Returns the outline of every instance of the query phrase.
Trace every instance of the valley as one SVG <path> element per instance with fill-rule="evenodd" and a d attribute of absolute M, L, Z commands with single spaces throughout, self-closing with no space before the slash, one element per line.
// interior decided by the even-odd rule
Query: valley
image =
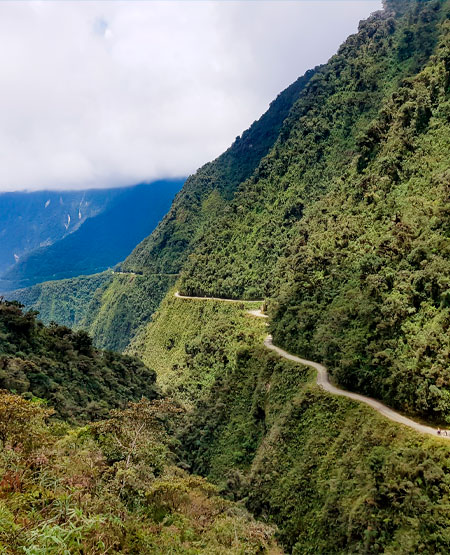
<path fill-rule="evenodd" d="M 30 225 L 25 232 L 30 245 L 24 253 L 19 246 L 13 248 L 21 254 L 13 265 L 13 255 L 9 265 L 0 277 L 0 291 L 4 292 L 27 287 L 45 282 L 99 273 L 115 266 L 142 240 L 152 231 L 168 209 L 174 197 L 183 185 L 184 180 L 164 180 L 119 189 L 82 191 L 78 193 L 48 193 L 49 199 L 44 205 L 41 194 L 31 193 L 28 205 Z M 27 214 L 22 204 L 26 203 L 21 193 L 0 195 L 0 213 L 8 213 L 8 218 L 2 234 L 19 242 L 23 224 L 22 220 Z M 75 219 L 70 217 L 71 206 L 66 197 L 81 199 Z M 52 200 L 59 212 L 48 214 L 44 213 L 53 207 Z M 9 245 L 1 242 L 6 255 Z M 70 226 L 64 223 L 68 218 Z M 16 298 L 21 294 L 12 294 Z"/>
<path fill-rule="evenodd" d="M 383 9 L 370 15 L 327 62 L 308 71 L 274 99 L 267 110 L 218 157 L 166 192 L 182 187 L 170 206 L 165 194 L 157 220 L 146 216 L 149 206 L 142 201 L 142 190 L 83 222 L 78 229 L 20 260 L 4 277 L 22 288 L 8 291 L 0 306 L 0 552 L 59 555 L 63 553 L 260 554 L 443 554 L 450 552 L 450 435 L 450 416 L 450 0 L 385 0 Z M 122 235 L 132 225 L 141 230 L 130 246 Z M 126 203 L 128 216 L 115 226 Z M 74 248 L 81 255 L 68 263 Z M 91 238 L 105 239 L 99 249 Z M 88 260 L 88 276 L 79 269 Z"/>

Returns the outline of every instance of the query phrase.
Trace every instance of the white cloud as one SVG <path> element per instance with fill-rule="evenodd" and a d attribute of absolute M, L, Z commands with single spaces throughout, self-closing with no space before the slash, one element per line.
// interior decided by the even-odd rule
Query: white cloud
<path fill-rule="evenodd" d="M 117 2 L 0 2 L 0 190 L 101 187 L 128 184 L 164 177 L 186 175 L 227 148 L 234 138 L 263 113 L 272 99 L 306 70 L 327 60 L 349 34 L 356 31 L 358 21 L 381 7 L 381 0 L 229 1 L 182 1 Z"/>

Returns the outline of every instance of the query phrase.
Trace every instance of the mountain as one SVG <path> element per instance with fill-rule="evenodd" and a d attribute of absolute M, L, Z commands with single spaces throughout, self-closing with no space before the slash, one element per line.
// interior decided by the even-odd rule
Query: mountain
<path fill-rule="evenodd" d="M 445 421 L 450 413 L 450 385 L 448 339 L 448 290 L 450 279 L 449 206 L 448 201 L 450 134 L 448 115 L 448 2 L 411 2 L 411 9 L 402 17 L 388 10 L 361 24 L 359 34 L 349 39 L 327 65 L 315 75 L 294 107 L 274 148 L 230 203 L 226 216 L 214 220 L 214 230 L 206 228 L 183 271 L 180 289 L 187 294 L 268 299 L 273 333 L 276 343 L 329 365 L 336 380 L 344 386 L 384 400 L 390 405 L 427 418 Z"/>
<path fill-rule="evenodd" d="M 26 254 L 40 247 L 51 244 L 79 228 L 87 218 L 94 216 L 105 210 L 116 196 L 121 194 L 122 189 L 96 189 L 80 191 L 48 191 L 0 193 L 0 275 L 12 266 Z"/>
<path fill-rule="evenodd" d="M 258 518 L 277 526 L 279 540 L 287 553 L 359 554 L 374 553 L 445 553 L 449 542 L 448 526 L 450 515 L 446 502 L 448 493 L 450 440 L 421 434 L 382 416 L 372 408 L 344 397 L 330 394 L 316 386 L 316 371 L 285 359 L 263 346 L 263 340 L 267 333 L 266 320 L 248 314 L 261 304 L 175 298 L 173 289 L 163 301 L 152 322 L 134 340 L 128 352 L 137 354 L 157 372 L 158 382 L 164 393 L 185 403 L 190 409 L 177 428 L 178 458 L 194 473 L 207 477 L 230 499 L 242 502 Z"/>
<path fill-rule="evenodd" d="M 189 177 L 167 214 L 151 235 L 139 244 L 121 266 L 122 273 L 115 274 L 108 288 L 95 290 L 96 278 L 91 283 L 91 293 L 95 291 L 94 300 L 84 312 L 89 313 L 81 324 L 93 335 L 95 344 L 100 347 L 120 350 L 126 347 L 139 328 L 147 322 L 176 278 L 191 249 L 191 245 L 206 223 L 216 212 L 220 212 L 233 195 L 241 182 L 249 177 L 273 145 L 292 106 L 316 71 L 312 69 L 280 94 L 271 104 L 267 112 L 236 140 L 228 150 L 214 161 L 205 165 L 195 174 Z M 45 285 L 45 296 L 36 291 L 16 291 L 9 296 L 46 315 L 52 312 L 52 307 L 63 289 L 65 298 L 76 298 L 85 296 L 82 291 L 78 292 L 77 283 L 58 283 Z M 89 282 L 83 281 L 82 287 L 85 291 Z M 69 323 L 66 319 L 61 320 L 57 322 Z M 68 312 L 74 312 L 69 305 Z"/>
<path fill-rule="evenodd" d="M 256 520 L 242 507 L 220 496 L 217 488 L 202 477 L 191 475 L 175 464 L 172 427 L 182 411 L 179 405 L 160 397 L 155 387 L 155 374 L 137 360 L 127 356 L 94 350 L 87 334 L 55 325 L 44 327 L 32 313 L 23 313 L 18 304 L 0 301 L 0 481 L 1 504 L 0 550 L 8 554 L 24 552 L 58 555 L 64 553 L 99 555 L 103 553 L 171 553 L 189 554 L 202 552 L 239 554 L 282 553 L 274 538 L 275 528 Z"/>
<path fill-rule="evenodd" d="M 450 422 L 449 272 L 450 46 L 450 0 L 386 0 L 384 10 L 370 16 L 327 63 L 297 82 L 295 95 L 280 96 L 268 111 L 278 117 L 254 122 L 252 141 L 246 133 L 223 155 L 191 176 L 157 229 L 132 252 L 111 280 L 99 285 L 83 320 L 98 344 L 117 346 L 140 358 L 157 373 L 161 395 L 177 400 L 187 410 L 175 425 L 171 449 L 184 468 L 213 482 L 228 499 L 240 502 L 258 518 L 277 526 L 279 540 L 289 553 L 447 553 L 450 547 L 448 496 L 450 443 L 447 435 L 428 435 L 402 424 L 402 413 L 442 428 Z M 275 344 L 296 355 L 327 364 L 332 380 L 341 388 L 370 395 L 401 411 L 393 421 L 370 406 L 318 387 L 314 369 L 266 348 L 269 331 Z M 252 148 L 259 137 L 263 147 L 255 157 Z M 263 305 L 268 321 L 257 311 Z"/>
<path fill-rule="evenodd" d="M 100 272 L 118 263 L 145 237 L 154 229 L 169 207 L 175 195 L 184 183 L 180 180 L 164 180 L 123 189 L 105 194 L 108 201 L 101 213 L 85 219 L 75 230 L 49 245 L 40 247 L 20 258 L 17 263 L 5 273 L 0 281 L 0 288 L 5 291 L 24 287 L 45 281 L 72 277 Z"/>

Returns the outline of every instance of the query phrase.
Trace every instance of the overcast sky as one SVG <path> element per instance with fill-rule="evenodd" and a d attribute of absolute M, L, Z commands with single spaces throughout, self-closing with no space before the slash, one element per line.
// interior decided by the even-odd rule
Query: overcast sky
<path fill-rule="evenodd" d="M 381 7 L 380 0 L 224 1 L 183 1 L 93 2 L 0 2 L 0 191 L 45 188 L 67 189 L 124 185 L 166 177 L 188 175 L 226 149 L 236 137 L 266 110 L 270 100 L 309 68 L 326 61 L 349 34 L 355 32 L 359 21 Z"/>

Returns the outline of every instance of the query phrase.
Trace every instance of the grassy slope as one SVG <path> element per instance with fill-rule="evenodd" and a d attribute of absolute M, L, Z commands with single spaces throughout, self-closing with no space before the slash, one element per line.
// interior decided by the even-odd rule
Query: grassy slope
<path fill-rule="evenodd" d="M 204 302 L 195 300 L 176 299 L 174 295 L 175 289 L 171 289 L 153 317 L 152 322 L 142 329 L 125 352 L 132 354 L 137 354 L 146 364 L 157 372 L 158 382 L 164 391 L 189 402 L 195 401 L 205 388 L 210 387 L 214 380 L 234 358 L 241 345 L 260 344 L 266 332 L 265 322 L 246 314 L 246 310 L 259 307 L 259 303 L 242 303 L 236 304 L 213 301 Z M 194 377 L 191 370 L 200 364 L 205 370 Z M 212 336 L 215 341 L 206 347 L 205 341 L 209 341 Z M 229 333 L 234 340 L 230 341 Z"/>
<path fill-rule="evenodd" d="M 131 347 L 143 353 L 146 361 L 161 373 L 160 379 L 165 388 L 192 406 L 179 437 L 181 442 L 180 454 L 193 471 L 209 477 L 231 498 L 244 500 L 254 513 L 278 525 L 283 545 L 297 553 L 445 553 L 450 546 L 447 524 L 450 516 L 447 501 L 450 482 L 449 445 L 442 440 L 422 437 L 381 417 L 368 407 L 323 393 L 314 384 L 315 375 L 308 369 L 281 359 L 262 346 L 262 338 L 266 332 L 264 321 L 250 318 L 240 306 L 222 303 L 178 300 L 169 293 L 153 321 Z"/>

